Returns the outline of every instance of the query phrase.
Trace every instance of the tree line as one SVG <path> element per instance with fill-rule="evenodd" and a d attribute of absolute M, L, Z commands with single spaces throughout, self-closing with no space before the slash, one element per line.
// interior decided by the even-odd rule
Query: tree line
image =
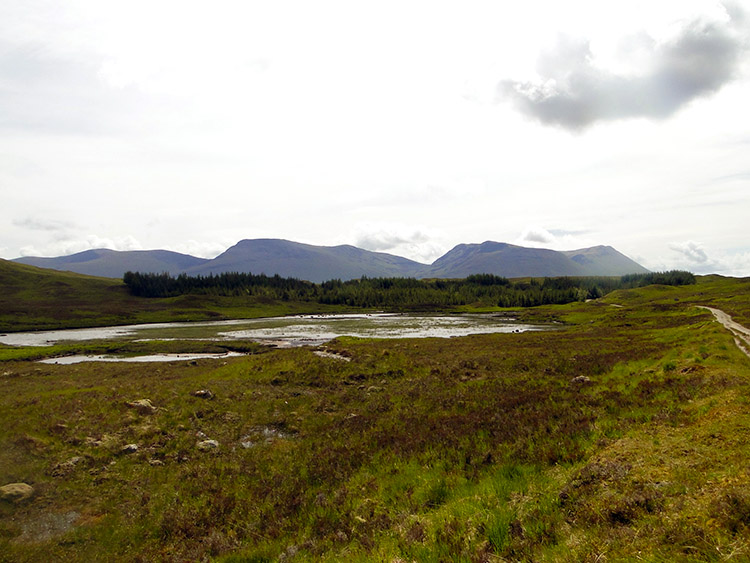
<path fill-rule="evenodd" d="M 346 281 L 336 279 L 317 284 L 293 278 L 247 273 L 224 273 L 216 275 L 198 276 L 127 272 L 122 279 L 132 295 L 144 297 L 172 297 L 188 294 L 227 296 L 261 297 L 283 301 L 308 302 L 366 308 L 383 308 L 403 310 L 423 310 L 464 305 L 514 307 L 526 307 L 547 304 L 561 304 L 598 298 L 612 291 L 654 284 L 671 285 L 687 285 L 695 283 L 695 276 L 689 272 L 676 271 L 627 275 L 619 277 L 577 277 L 533 278 L 512 280 L 491 274 L 476 274 L 463 279 L 363 278 Z"/>

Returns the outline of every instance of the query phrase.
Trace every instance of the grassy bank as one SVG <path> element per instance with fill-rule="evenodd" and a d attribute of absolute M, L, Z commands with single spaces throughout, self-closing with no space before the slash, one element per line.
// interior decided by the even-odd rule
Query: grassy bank
<path fill-rule="evenodd" d="M 565 322 L 565 330 L 539 333 L 481 335 L 455 339 L 389 340 L 338 339 L 328 349 L 345 358 L 316 356 L 310 349 L 272 350 L 223 361 L 200 360 L 192 363 L 43 365 L 21 360 L 0 363 L 0 482 L 26 481 L 36 487 L 36 497 L 26 504 L 0 503 L 0 560 L 267 561 L 603 561 L 712 561 L 750 558 L 749 398 L 750 362 L 708 312 L 692 307 L 697 302 L 721 307 L 747 323 L 750 307 L 747 281 L 703 277 L 695 287 L 650 287 L 615 293 L 595 302 L 527 310 L 530 319 Z M 126 403 L 148 397 L 158 409 L 146 415 Z M 201 451 L 197 443 L 216 439 L 218 448 Z M 213 400 L 192 395 L 199 389 L 211 389 Z M 134 453 L 122 453 L 123 445 L 138 444 Z"/>

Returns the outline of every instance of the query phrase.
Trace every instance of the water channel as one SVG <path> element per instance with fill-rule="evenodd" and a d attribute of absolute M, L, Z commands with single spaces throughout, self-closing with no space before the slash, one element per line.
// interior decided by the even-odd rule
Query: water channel
<path fill-rule="evenodd" d="M 378 313 L 371 314 L 313 315 L 203 322 L 160 323 L 64 330 L 0 334 L 0 343 L 12 346 L 50 346 L 58 343 L 108 339 L 139 341 L 158 340 L 208 340 L 219 341 L 248 340 L 279 347 L 317 346 L 340 336 L 350 336 L 364 338 L 416 338 L 437 337 L 446 338 L 485 333 L 515 333 L 549 329 L 549 326 L 524 324 L 504 315 L 494 314 L 431 315 Z M 118 358 L 89 357 L 90 360 L 114 361 Z M 192 358 L 173 358 L 159 354 L 163 361 Z M 154 356 L 140 361 L 157 361 Z M 139 361 L 131 357 L 130 361 Z"/>

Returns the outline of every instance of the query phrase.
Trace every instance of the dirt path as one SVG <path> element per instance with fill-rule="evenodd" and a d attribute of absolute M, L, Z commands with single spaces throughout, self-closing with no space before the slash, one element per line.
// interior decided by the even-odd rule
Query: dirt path
<path fill-rule="evenodd" d="M 736 344 L 749 358 L 750 356 L 750 330 L 742 325 L 732 320 L 730 316 L 721 310 L 705 306 L 699 306 L 700 308 L 708 310 L 715 316 L 716 320 L 720 323 L 732 333 Z"/>

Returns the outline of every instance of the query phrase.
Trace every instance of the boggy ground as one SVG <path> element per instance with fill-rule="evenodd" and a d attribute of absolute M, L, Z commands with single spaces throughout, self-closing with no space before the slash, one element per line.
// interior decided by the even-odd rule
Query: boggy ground
<path fill-rule="evenodd" d="M 692 307 L 697 301 L 728 310 L 740 321 L 750 308 L 745 281 L 705 280 L 703 285 L 687 288 L 647 288 L 617 293 L 597 302 L 529 311 L 529 317 L 566 322 L 562 331 L 397 341 L 338 339 L 327 349 L 350 360 L 316 356 L 310 349 L 261 350 L 249 345 L 250 356 L 222 361 L 202 360 L 193 363 L 40 365 L 24 359 L 0 364 L 0 483 L 25 482 L 35 486 L 35 496 L 25 504 L 0 503 L 0 560 L 263 561 L 717 561 L 750 559 L 750 408 L 750 363 L 708 311 Z M 131 408 L 126 403 L 148 398 L 156 410 Z M 213 399 L 192 395 L 200 389 L 211 389 Z M 127 443 L 139 446 L 134 453 L 121 451 Z"/>

